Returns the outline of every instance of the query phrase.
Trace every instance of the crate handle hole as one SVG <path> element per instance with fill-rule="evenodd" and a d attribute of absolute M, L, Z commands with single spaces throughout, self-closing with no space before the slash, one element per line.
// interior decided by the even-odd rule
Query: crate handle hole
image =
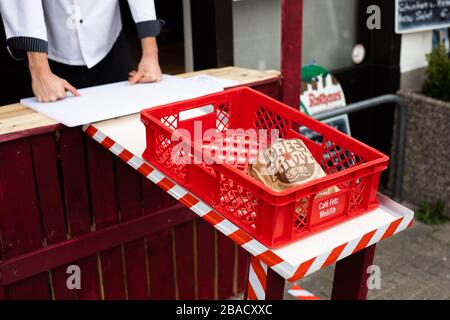
<path fill-rule="evenodd" d="M 203 106 L 195 108 L 188 110 L 182 111 L 179 113 L 179 117 L 180 121 L 184 121 L 192 119 L 210 114 L 214 112 L 214 107 L 211 103 L 210 105 Z"/>

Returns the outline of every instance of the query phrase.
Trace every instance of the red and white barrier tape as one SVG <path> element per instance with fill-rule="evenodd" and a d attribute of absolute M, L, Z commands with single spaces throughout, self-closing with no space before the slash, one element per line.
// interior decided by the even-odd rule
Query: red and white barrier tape
<path fill-rule="evenodd" d="M 306 290 L 295 284 L 294 284 L 291 289 L 288 290 L 288 293 L 294 297 L 299 300 L 320 300 L 320 298 L 316 296 L 312 293 Z"/>
<path fill-rule="evenodd" d="M 248 281 L 247 296 L 247 300 L 264 300 L 266 295 L 267 275 L 267 265 L 262 262 L 258 259 L 252 256 L 250 260 Z"/>

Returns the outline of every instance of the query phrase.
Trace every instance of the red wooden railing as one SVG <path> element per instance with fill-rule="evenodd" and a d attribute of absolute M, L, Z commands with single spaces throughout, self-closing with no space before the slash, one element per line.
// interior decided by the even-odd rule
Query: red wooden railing
<path fill-rule="evenodd" d="M 166 193 L 140 175 L 111 153 L 82 133 L 81 128 L 68 128 L 58 125 L 0 137 L 0 299 L 199 299 L 226 298 L 244 291 L 248 261 L 247 253 L 177 202 Z M 70 275 L 66 272 L 69 265 L 78 265 L 81 271 L 81 289 L 70 290 L 66 283 Z M 255 88 L 277 98 L 281 97 L 278 78 L 271 82 L 258 83 Z"/>
<path fill-rule="evenodd" d="M 1 233 L 0 260 L 0 297 L 7 299 L 99 299 L 120 299 L 227 298 L 233 294 L 243 290 L 246 259 L 244 254 L 227 238 L 217 233 L 188 210 L 171 199 L 169 195 L 143 178 L 97 143 L 84 136 L 79 128 L 63 128 L 48 133 L 0 143 L 0 229 Z M 66 284 L 69 275 L 66 271 L 68 265 L 78 265 L 81 270 L 81 290 L 69 290 Z"/>

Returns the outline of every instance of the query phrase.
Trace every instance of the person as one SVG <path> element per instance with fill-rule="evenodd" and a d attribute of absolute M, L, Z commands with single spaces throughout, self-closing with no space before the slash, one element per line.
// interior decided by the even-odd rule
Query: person
<path fill-rule="evenodd" d="M 123 33 L 119 0 L 96 1 L 88 0 L 0 0 L 0 11 L 5 29 L 7 49 L 14 59 L 27 59 L 31 80 L 32 91 L 39 102 L 52 102 L 65 98 L 69 92 L 78 97 L 77 88 L 86 87 L 119 81 L 127 79 L 131 84 L 161 81 L 162 75 L 158 60 L 158 49 L 156 39 L 164 24 L 163 20 L 157 19 L 154 0 L 127 0 L 131 13 L 136 25 L 137 34 L 141 41 L 142 53 L 137 69 L 131 71 L 131 59 L 127 41 Z"/>

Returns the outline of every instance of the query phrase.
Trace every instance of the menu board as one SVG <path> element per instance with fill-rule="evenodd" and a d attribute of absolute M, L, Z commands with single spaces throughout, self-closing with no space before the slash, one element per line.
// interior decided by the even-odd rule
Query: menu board
<path fill-rule="evenodd" d="M 450 27 L 450 0 L 396 0 L 396 8 L 395 12 L 396 16 L 396 33 L 405 33 L 436 29 Z"/>

